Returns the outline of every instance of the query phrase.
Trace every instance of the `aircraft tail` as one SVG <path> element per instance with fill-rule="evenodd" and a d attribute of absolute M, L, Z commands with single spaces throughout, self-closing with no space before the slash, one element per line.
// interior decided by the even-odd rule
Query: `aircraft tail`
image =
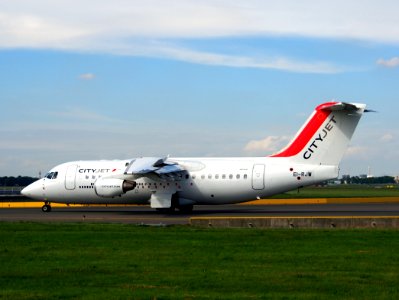
<path fill-rule="evenodd" d="M 328 102 L 318 106 L 293 139 L 286 147 L 276 154 L 271 155 L 271 157 L 287 157 L 298 163 L 321 165 L 331 165 L 338 166 L 346 150 L 359 121 L 362 115 L 365 111 L 366 104 L 338 102 Z"/>

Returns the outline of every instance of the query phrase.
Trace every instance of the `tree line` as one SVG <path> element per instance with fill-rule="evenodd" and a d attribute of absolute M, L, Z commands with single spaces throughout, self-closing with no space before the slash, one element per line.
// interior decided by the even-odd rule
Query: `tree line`
<path fill-rule="evenodd" d="M 20 176 L 16 177 L 10 176 L 3 176 L 5 177 L 0 177 L 0 186 L 22 186 L 22 187 L 26 186 L 39 179 L 39 178 L 32 177 L 26 176 Z"/>
<path fill-rule="evenodd" d="M 351 177 L 349 176 L 343 176 L 342 180 L 341 178 L 341 183 L 352 184 L 394 184 L 396 183 L 395 178 L 391 176 L 371 177 L 368 178 L 356 176 Z"/>

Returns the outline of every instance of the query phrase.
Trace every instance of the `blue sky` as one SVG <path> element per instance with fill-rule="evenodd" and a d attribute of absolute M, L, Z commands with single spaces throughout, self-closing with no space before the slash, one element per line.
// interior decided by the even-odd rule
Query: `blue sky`
<path fill-rule="evenodd" d="M 262 156 L 273 153 L 285 145 L 296 132 L 316 105 L 333 99 L 344 101 L 365 103 L 379 112 L 367 114 L 362 120 L 341 165 L 341 174 L 366 173 L 369 165 L 375 175 L 399 175 L 399 134 L 397 113 L 399 108 L 399 21 L 396 14 L 399 6 L 395 1 L 277 1 L 207 1 L 113 1 L 84 1 L 16 0 L 0 2 L 0 175 L 35 175 L 65 161 L 85 159 L 111 159 L 141 156 Z"/>

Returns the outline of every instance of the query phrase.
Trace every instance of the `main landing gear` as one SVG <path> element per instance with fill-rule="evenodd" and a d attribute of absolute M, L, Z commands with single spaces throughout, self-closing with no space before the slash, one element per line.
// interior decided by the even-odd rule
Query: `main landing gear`
<path fill-rule="evenodd" d="M 50 212 L 51 210 L 51 206 L 49 202 L 45 202 L 45 203 L 42 207 L 42 211 L 45 212 Z"/>

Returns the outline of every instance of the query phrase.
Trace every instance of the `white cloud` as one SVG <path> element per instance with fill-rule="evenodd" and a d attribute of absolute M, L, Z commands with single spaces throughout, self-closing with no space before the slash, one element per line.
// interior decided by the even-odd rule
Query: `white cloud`
<path fill-rule="evenodd" d="M 359 146 L 349 146 L 346 151 L 345 156 L 347 157 L 354 156 L 365 155 L 367 153 L 368 149 L 367 147 Z"/>
<path fill-rule="evenodd" d="M 391 134 L 389 133 L 384 134 L 380 139 L 383 142 L 389 142 L 393 140 L 394 138 L 395 137 Z"/>
<path fill-rule="evenodd" d="M 218 66 L 239 67 L 265 69 L 271 69 L 295 72 L 300 73 L 337 73 L 345 71 L 346 68 L 338 66 L 325 62 L 308 62 L 300 61 L 283 57 L 256 57 L 242 56 L 226 55 L 201 51 L 197 51 L 185 48 L 168 43 L 153 42 L 149 43 L 144 42 L 140 44 L 111 50 L 109 51 L 120 55 L 135 55 L 166 58 L 192 63 Z"/>
<path fill-rule="evenodd" d="M 95 78 L 95 74 L 89 73 L 83 73 L 85 74 L 80 74 L 79 77 L 79 79 L 84 80 L 91 80 Z"/>
<path fill-rule="evenodd" d="M 399 65 L 399 57 L 394 57 L 390 59 L 378 59 L 376 63 L 381 66 L 391 68 L 398 67 Z"/>
<path fill-rule="evenodd" d="M 102 0 L 61 0 L 57 1 L 43 0 L 13 0 L 0 3 L 0 48 L 38 48 L 96 52 L 118 54 L 162 57 L 194 63 L 235 67 L 268 68 L 297 72 L 318 73 L 333 73 L 344 71 L 341 67 L 332 65 L 326 62 L 306 62 L 284 57 L 255 57 L 250 53 L 236 56 L 197 50 L 179 46 L 175 40 L 228 37 L 295 36 L 317 38 L 352 39 L 379 42 L 399 43 L 399 28 L 396 13 L 399 9 L 399 2 L 387 0 L 378 2 L 354 0 L 350 1 L 304 0 L 299 3 L 293 0 L 272 1 L 250 0 L 243 1 L 215 0 L 196 1 L 192 0 L 172 0 L 166 2 L 162 0 L 131 1 L 121 0 L 110 1 Z M 166 46 L 155 41 L 170 41 Z M 381 60 L 382 65 L 389 62 Z"/>
<path fill-rule="evenodd" d="M 333 2 L 326 0 L 304 0 L 300 2 L 293 0 L 272 1 L 254 0 L 237 1 L 223 0 L 171 0 L 166 2 L 162 0 L 131 1 L 121 0 L 110 1 L 104 0 L 60 0 L 56 1 L 46 0 L 12 0 L 1 4 L 3 32 L 11 36 L 25 33 L 27 38 L 30 33 L 32 39 L 38 36 L 50 40 L 68 39 L 91 36 L 97 39 L 119 36 L 162 38 L 186 38 L 261 35 L 287 35 L 334 38 L 349 38 L 376 41 L 399 42 L 399 30 L 397 18 L 399 2 L 390 0 L 382 0 L 378 2 L 371 0 L 353 0 L 349 2 L 344 0 L 337 0 Z"/>
<path fill-rule="evenodd" d="M 39 48 L 63 48 L 67 49 L 71 47 L 68 43 L 75 39 L 77 40 L 89 34 L 86 29 L 77 27 L 69 26 L 64 23 L 62 19 L 59 20 L 48 18 L 39 14 L 33 14 L 30 12 L 17 12 L 19 13 L 3 11 L 4 12 L 0 12 L 0 48 L 16 48 L 20 47 Z M 79 44 L 75 44 L 76 48 Z"/>
<path fill-rule="evenodd" d="M 269 136 L 261 140 L 253 140 L 247 143 L 248 144 L 244 147 L 244 151 L 251 154 L 256 155 L 254 154 L 264 155 L 275 152 L 283 147 L 290 139 L 289 137 L 285 136 Z"/>

